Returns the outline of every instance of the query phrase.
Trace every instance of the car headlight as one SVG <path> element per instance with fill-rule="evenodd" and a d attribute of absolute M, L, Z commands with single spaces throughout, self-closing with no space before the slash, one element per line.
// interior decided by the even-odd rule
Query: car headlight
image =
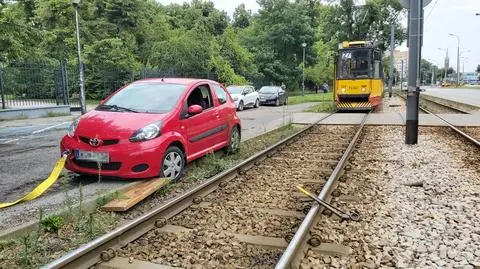
<path fill-rule="evenodd" d="M 80 119 L 78 118 L 74 120 L 70 125 L 67 130 L 67 135 L 70 137 L 74 137 L 76 129 L 78 125 Z"/>
<path fill-rule="evenodd" d="M 233 100 L 236 101 L 240 98 L 237 97 L 233 97 Z"/>
<path fill-rule="evenodd" d="M 156 122 L 151 124 L 150 124 L 134 132 L 130 138 L 130 142 L 137 142 L 150 140 L 155 138 L 159 136 L 160 135 L 160 131 L 162 124 L 162 122 Z"/>

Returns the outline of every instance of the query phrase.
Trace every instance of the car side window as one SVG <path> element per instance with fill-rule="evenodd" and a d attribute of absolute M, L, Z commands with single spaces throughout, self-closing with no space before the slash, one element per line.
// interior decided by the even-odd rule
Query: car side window
<path fill-rule="evenodd" d="M 213 83 L 213 87 L 217 96 L 218 100 L 220 104 L 223 104 L 227 102 L 227 96 L 225 91 L 221 86 L 214 84 Z"/>
<path fill-rule="evenodd" d="M 251 88 L 250 87 L 246 87 L 245 89 L 245 93 L 248 94 L 252 93 Z"/>
<path fill-rule="evenodd" d="M 195 105 L 200 105 L 204 111 L 214 106 L 212 97 L 209 86 L 206 84 L 204 84 L 197 87 L 192 91 L 187 99 L 187 104 L 188 106 Z"/>

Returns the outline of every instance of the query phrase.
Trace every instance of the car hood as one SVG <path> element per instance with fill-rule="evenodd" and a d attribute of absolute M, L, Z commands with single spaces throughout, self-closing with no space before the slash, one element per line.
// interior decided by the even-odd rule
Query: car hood
<path fill-rule="evenodd" d="M 133 113 L 129 112 L 98 111 L 94 110 L 82 116 L 79 121 L 76 131 L 77 135 L 86 137 L 115 138 L 122 139 L 120 138 L 130 137 L 134 131 L 144 127 L 149 124 L 165 119 L 168 114 Z"/>
<path fill-rule="evenodd" d="M 243 95 L 239 94 L 234 94 L 230 93 L 231 97 L 234 98 L 239 98 Z"/>

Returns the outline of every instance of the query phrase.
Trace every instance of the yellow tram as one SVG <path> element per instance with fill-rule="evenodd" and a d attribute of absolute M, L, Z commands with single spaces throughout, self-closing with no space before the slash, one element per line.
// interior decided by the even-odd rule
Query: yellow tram
<path fill-rule="evenodd" d="M 375 109 L 381 106 L 382 102 L 384 87 L 383 76 L 382 52 L 370 43 L 365 41 L 356 41 L 350 42 L 346 41 L 339 44 L 339 49 L 335 65 L 334 96 L 335 107 L 340 111 L 361 110 L 370 110 Z"/>

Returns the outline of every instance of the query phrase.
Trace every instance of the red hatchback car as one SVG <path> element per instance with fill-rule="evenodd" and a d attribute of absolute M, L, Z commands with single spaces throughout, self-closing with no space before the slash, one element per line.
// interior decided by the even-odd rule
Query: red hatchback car
<path fill-rule="evenodd" d="M 236 112 L 235 104 L 223 86 L 217 82 L 197 79 L 163 78 L 165 79 L 149 79 L 136 81 L 120 89 L 103 101 L 96 109 L 85 114 L 72 123 L 60 144 L 61 152 L 69 152 L 66 164 L 67 169 L 80 174 L 88 174 L 129 178 L 146 178 L 160 176 L 176 180 L 180 177 L 187 163 L 206 154 L 223 148 L 230 152 L 237 151 L 240 144 L 241 124 Z"/>

